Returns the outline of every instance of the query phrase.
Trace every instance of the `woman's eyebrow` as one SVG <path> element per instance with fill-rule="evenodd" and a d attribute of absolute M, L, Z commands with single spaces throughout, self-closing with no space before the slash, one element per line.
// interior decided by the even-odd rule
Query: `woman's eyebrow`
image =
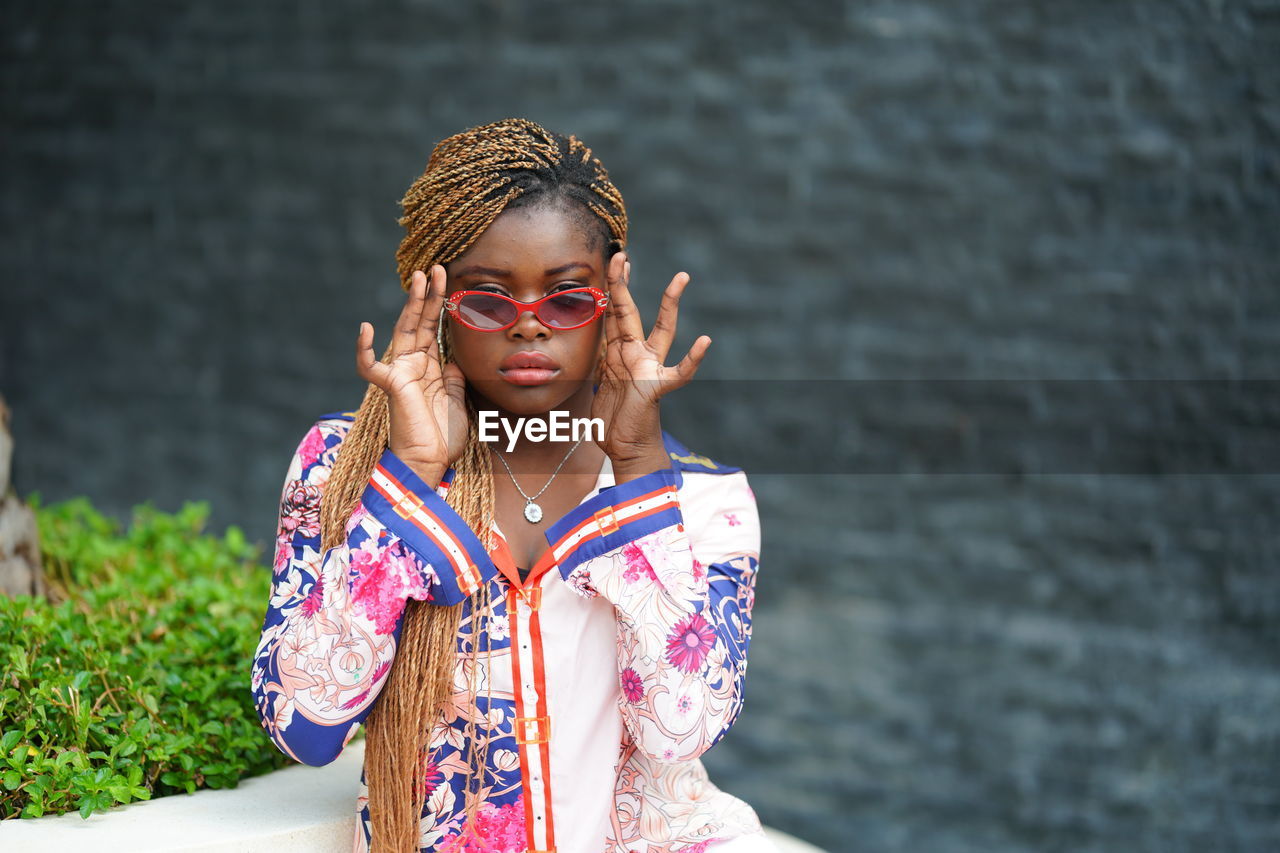
<path fill-rule="evenodd" d="M 594 268 L 588 264 L 580 262 L 572 262 L 561 266 L 545 270 L 545 275 L 554 275 L 566 272 L 570 270 L 582 268 L 590 272 L 594 272 Z"/>
<path fill-rule="evenodd" d="M 511 271 L 477 265 L 471 265 L 461 268 L 453 274 L 457 277 L 468 275 L 483 275 L 495 277 L 510 277 Z M 557 267 L 545 270 L 544 274 L 548 276 L 560 274 L 575 269 L 584 269 L 590 272 L 594 272 L 594 266 L 581 262 L 571 262 Z"/>
<path fill-rule="evenodd" d="M 501 277 L 506 277 L 510 276 L 510 271 L 475 265 L 471 265 L 458 270 L 454 275 L 459 277 L 461 276 L 474 274 Z"/>

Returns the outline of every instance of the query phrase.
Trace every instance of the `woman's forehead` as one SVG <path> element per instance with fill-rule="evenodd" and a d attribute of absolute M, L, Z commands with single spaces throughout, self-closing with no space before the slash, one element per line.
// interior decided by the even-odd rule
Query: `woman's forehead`
<path fill-rule="evenodd" d="M 584 226 L 583 217 L 561 206 L 540 205 L 504 210 L 494 221 L 461 255 L 447 266 L 456 276 L 467 267 L 476 265 L 510 271 L 528 272 L 535 269 L 549 273 L 570 263 L 580 263 L 594 270 L 600 270 L 602 253 L 594 232 Z"/>

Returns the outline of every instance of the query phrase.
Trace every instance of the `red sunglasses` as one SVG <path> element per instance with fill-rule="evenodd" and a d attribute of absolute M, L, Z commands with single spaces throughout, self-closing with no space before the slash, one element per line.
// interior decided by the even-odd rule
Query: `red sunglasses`
<path fill-rule="evenodd" d="M 512 327 L 525 310 L 532 311 L 543 325 L 556 330 L 567 330 L 582 327 L 595 320 L 604 310 L 608 303 L 608 295 L 595 287 L 582 287 L 557 291 L 532 302 L 521 302 L 504 295 L 488 291 L 467 290 L 454 292 L 446 300 L 444 308 L 454 319 L 468 328 L 480 331 L 500 331 Z"/>

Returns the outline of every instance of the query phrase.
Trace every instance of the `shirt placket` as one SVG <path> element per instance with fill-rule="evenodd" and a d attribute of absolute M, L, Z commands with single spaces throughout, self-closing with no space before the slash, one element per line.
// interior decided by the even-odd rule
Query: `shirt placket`
<path fill-rule="evenodd" d="M 552 722 L 549 715 L 540 621 L 542 598 L 541 582 L 545 572 L 532 574 L 525 585 L 510 584 L 508 602 L 508 618 L 511 626 L 513 679 L 516 690 L 516 717 L 514 731 L 521 766 L 522 782 L 525 793 L 527 842 L 530 853 L 554 853 L 555 849 L 550 782 L 550 739 Z"/>

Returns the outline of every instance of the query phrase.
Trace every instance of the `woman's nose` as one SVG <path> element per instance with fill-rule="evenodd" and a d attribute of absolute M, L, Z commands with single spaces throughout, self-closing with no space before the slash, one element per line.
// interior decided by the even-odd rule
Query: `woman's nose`
<path fill-rule="evenodd" d="M 550 336 L 551 330 L 540 322 L 533 310 L 522 310 L 519 315 L 514 325 L 507 330 L 510 337 L 514 339 L 524 340 L 543 339 Z"/>

